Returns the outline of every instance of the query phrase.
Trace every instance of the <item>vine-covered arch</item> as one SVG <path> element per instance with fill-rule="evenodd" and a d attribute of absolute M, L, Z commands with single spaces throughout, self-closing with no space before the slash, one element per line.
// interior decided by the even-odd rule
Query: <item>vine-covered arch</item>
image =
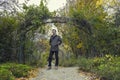
<path fill-rule="evenodd" d="M 58 23 L 62 24 L 63 23 L 67 23 L 75 26 L 79 28 L 79 29 L 83 29 L 86 33 L 91 34 L 91 27 L 87 20 L 82 19 L 80 20 L 68 17 L 63 17 L 65 16 L 59 17 L 55 16 L 54 18 L 53 13 L 49 12 L 48 8 L 47 8 L 45 4 L 44 6 L 44 4 L 41 0 L 41 4 L 38 6 L 33 6 L 27 7 L 26 4 L 23 8 L 25 9 L 23 21 L 22 19 L 21 24 L 19 30 L 18 30 L 20 35 L 19 40 L 20 40 L 20 44 L 18 57 L 18 61 L 21 63 L 25 63 L 25 56 L 24 51 L 25 45 L 26 33 L 31 30 L 38 29 L 39 27 L 48 23 Z M 76 23 L 78 23 L 82 26 L 80 26 Z"/>
<path fill-rule="evenodd" d="M 50 23 L 60 23 L 60 24 L 64 23 L 68 24 L 66 23 L 70 23 L 75 26 L 79 28 L 80 29 L 86 28 L 85 29 L 87 30 L 85 32 L 89 34 L 91 34 L 91 27 L 89 23 L 85 20 L 79 20 L 75 19 L 66 17 L 45 17 L 45 19 L 41 20 L 39 20 L 43 22 L 39 25 L 42 25 Z M 24 27 L 22 27 L 20 28 L 21 32 L 20 37 L 20 47 L 19 58 L 19 62 L 22 63 L 26 63 L 24 62 L 25 60 L 24 49 L 25 45 L 24 40 L 25 42 L 25 37 L 26 33 L 32 29 L 33 27 L 34 29 L 34 26 L 30 27 L 27 26 L 33 25 L 30 23 L 27 25 L 23 24 Z M 79 22 L 81 25 L 82 26 L 78 26 L 76 23 L 78 23 L 78 20 Z M 28 28 L 24 29 L 26 27 Z"/>

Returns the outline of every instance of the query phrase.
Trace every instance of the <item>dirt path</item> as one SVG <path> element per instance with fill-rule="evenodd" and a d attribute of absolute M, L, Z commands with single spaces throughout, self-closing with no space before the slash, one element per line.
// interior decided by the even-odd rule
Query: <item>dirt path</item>
<path fill-rule="evenodd" d="M 38 74 L 36 78 L 32 78 L 29 80 L 90 80 L 90 77 L 83 75 L 79 73 L 78 72 L 78 67 L 65 67 L 67 68 L 64 67 L 62 68 L 58 68 L 60 69 L 56 70 L 53 68 L 50 70 L 45 69 L 47 68 L 40 69 Z"/>

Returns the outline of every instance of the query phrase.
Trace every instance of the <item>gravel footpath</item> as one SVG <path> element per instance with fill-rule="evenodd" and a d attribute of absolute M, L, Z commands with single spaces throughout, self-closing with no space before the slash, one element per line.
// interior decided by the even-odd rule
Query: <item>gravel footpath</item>
<path fill-rule="evenodd" d="M 38 74 L 36 78 L 32 78 L 29 80 L 91 80 L 89 79 L 90 77 L 83 75 L 79 73 L 78 72 L 78 67 L 65 67 L 67 68 L 64 67 L 62 68 L 58 68 L 58 70 L 56 70 L 53 68 L 50 70 L 48 70 L 45 68 L 40 69 Z"/>

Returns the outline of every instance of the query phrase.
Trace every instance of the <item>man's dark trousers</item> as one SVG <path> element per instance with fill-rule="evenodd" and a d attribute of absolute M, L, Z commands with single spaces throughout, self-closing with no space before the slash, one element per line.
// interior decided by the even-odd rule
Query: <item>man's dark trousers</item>
<path fill-rule="evenodd" d="M 53 58 L 54 53 L 55 53 L 55 57 L 56 61 L 55 62 L 55 66 L 58 66 L 59 59 L 58 55 L 58 51 L 50 51 L 48 62 L 48 66 L 51 67 L 51 63 Z"/>

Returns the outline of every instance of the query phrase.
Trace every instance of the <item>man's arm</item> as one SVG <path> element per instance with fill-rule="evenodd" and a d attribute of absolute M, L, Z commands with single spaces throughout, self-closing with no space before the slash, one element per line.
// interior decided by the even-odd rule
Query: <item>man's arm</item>
<path fill-rule="evenodd" d="M 49 45 L 51 45 L 51 38 L 50 36 Z"/>

